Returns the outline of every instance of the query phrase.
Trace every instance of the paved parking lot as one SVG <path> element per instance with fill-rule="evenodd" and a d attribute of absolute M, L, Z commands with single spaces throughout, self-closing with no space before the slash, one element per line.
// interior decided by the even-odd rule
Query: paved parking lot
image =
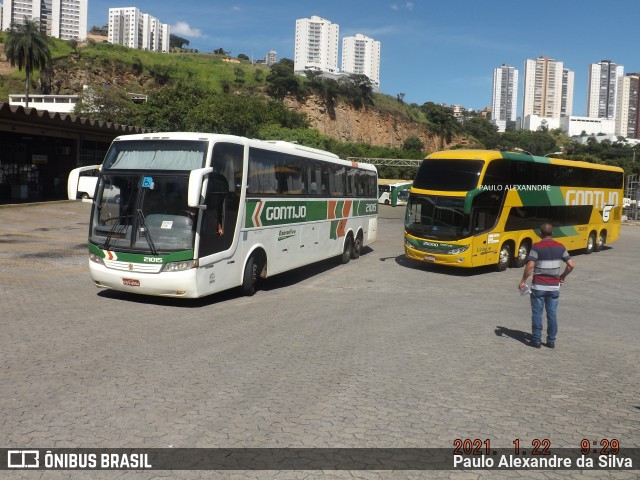
<path fill-rule="evenodd" d="M 581 439 L 619 439 L 623 447 L 640 447 L 639 300 L 640 227 L 624 226 L 621 240 L 601 253 L 575 256 L 576 269 L 563 288 L 559 311 L 559 331 L 556 350 L 530 348 L 525 343 L 530 327 L 530 305 L 516 290 L 521 269 L 504 272 L 447 270 L 409 261 L 403 258 L 401 209 L 381 208 L 379 240 L 357 260 L 342 266 L 330 261 L 267 280 L 255 297 L 244 298 L 236 290 L 192 302 L 131 296 L 96 289 L 88 278 L 86 244 L 89 203 L 63 202 L 38 205 L 0 208 L 0 386 L 1 447 L 82 447 L 113 448 L 138 447 L 372 447 L 383 448 L 452 447 L 455 439 L 490 439 L 492 446 L 511 448 L 515 439 L 528 446 L 533 439 L 549 439 L 553 447 L 579 447 Z M 539 478 L 637 478 L 637 472 L 592 471 L 498 472 L 87 472 L 29 472 L 14 478 Z"/>

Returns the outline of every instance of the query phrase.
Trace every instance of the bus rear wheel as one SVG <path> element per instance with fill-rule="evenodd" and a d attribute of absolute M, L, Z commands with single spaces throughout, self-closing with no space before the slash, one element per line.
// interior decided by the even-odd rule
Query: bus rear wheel
<path fill-rule="evenodd" d="M 517 252 L 517 255 L 513 258 L 511 262 L 513 267 L 518 268 L 523 267 L 526 263 L 529 254 L 530 248 L 530 244 L 529 240 L 523 240 Z"/>
<path fill-rule="evenodd" d="M 505 271 L 508 267 L 512 257 L 512 249 L 510 244 L 506 243 L 501 246 L 499 254 L 498 262 L 495 269 L 499 272 Z"/>
<path fill-rule="evenodd" d="M 252 296 L 255 294 L 259 276 L 259 266 L 255 255 L 252 255 L 247 262 L 245 266 L 243 277 L 242 287 L 242 291 L 245 296 Z"/>
<path fill-rule="evenodd" d="M 363 245 L 363 235 L 361 231 L 356 235 L 356 238 L 352 247 L 351 254 L 351 258 L 354 259 L 358 259 L 361 253 L 361 252 Z"/>
<path fill-rule="evenodd" d="M 605 243 L 606 245 L 606 233 L 605 231 L 601 231 L 597 238 L 594 246 L 594 250 L 595 252 L 599 252 L 603 250 Z"/>
<path fill-rule="evenodd" d="M 352 257 L 353 247 L 354 243 L 353 238 L 350 233 L 345 239 L 344 245 L 343 252 L 340 257 L 340 263 L 345 264 L 349 262 Z"/>

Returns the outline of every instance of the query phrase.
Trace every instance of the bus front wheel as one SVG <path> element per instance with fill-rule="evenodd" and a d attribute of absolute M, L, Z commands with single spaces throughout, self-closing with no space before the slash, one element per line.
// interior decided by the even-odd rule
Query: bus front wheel
<path fill-rule="evenodd" d="M 512 257 L 512 249 L 510 244 L 504 243 L 501 248 L 499 254 L 498 262 L 496 266 L 497 271 L 501 272 L 506 270 L 508 267 Z"/>
<path fill-rule="evenodd" d="M 242 289 L 244 296 L 253 296 L 255 293 L 258 280 L 259 272 L 259 266 L 256 259 L 256 255 L 252 255 L 246 263 L 243 276 Z"/>

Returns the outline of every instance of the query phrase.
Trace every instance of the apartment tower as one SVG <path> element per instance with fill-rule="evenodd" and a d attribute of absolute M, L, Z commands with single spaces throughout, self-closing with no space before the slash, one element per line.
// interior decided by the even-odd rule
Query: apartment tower
<path fill-rule="evenodd" d="M 616 135 L 627 138 L 640 139 L 640 73 L 633 73 L 625 76 L 620 79 L 618 85 L 616 125 Z"/>
<path fill-rule="evenodd" d="M 162 52 L 169 52 L 170 29 L 168 24 L 163 24 L 156 18 L 148 14 L 142 13 L 137 7 L 129 7 L 125 8 L 109 8 L 108 36 L 108 41 L 113 44 L 123 45 L 130 48 Z"/>
<path fill-rule="evenodd" d="M 381 46 L 380 42 L 361 34 L 357 34 L 354 36 L 343 38 L 342 47 L 342 58 L 341 69 L 343 73 L 359 74 L 366 75 L 377 89 L 380 87 L 380 58 Z"/>
<path fill-rule="evenodd" d="M 497 126 L 498 131 L 502 132 L 506 131 L 507 126 L 511 125 L 515 126 L 517 111 L 518 70 L 511 66 L 503 65 L 493 70 L 492 116 L 491 123 Z"/>
<path fill-rule="evenodd" d="M 587 101 L 587 117 L 599 118 L 616 119 L 616 114 L 617 90 L 618 82 L 624 75 L 624 67 L 616 64 L 608 60 L 602 60 L 601 62 L 590 65 L 589 70 Z"/>
<path fill-rule="evenodd" d="M 313 16 L 310 18 L 296 19 L 294 66 L 294 71 L 299 74 L 303 74 L 305 70 L 314 70 L 331 73 L 338 73 L 339 25 L 317 16 Z"/>
<path fill-rule="evenodd" d="M 524 91 L 523 100 L 523 118 L 529 115 L 536 115 L 543 118 L 558 118 L 572 115 L 574 80 L 574 72 L 564 68 L 563 62 L 543 56 L 536 59 L 526 59 L 525 64 Z"/>
<path fill-rule="evenodd" d="M 31 20 L 38 19 L 45 33 L 49 36 L 66 40 L 74 39 L 79 40 L 86 40 L 87 33 L 88 0 L 4 0 L 1 25 L 3 30 L 9 30 L 12 24 L 20 24 L 26 19 Z"/>

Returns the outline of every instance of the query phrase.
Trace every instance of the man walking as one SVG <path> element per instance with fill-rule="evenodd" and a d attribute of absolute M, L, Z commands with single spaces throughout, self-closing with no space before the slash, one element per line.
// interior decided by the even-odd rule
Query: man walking
<path fill-rule="evenodd" d="M 525 282 L 533 272 L 533 278 L 530 297 L 532 313 L 532 332 L 533 340 L 531 345 L 535 348 L 540 348 L 542 333 L 542 313 L 546 308 L 547 322 L 547 348 L 554 348 L 557 331 L 557 308 L 560 291 L 560 286 L 564 281 L 566 277 L 574 268 L 574 263 L 564 246 L 552 238 L 553 227 L 549 222 L 540 226 L 541 236 L 541 241 L 533 245 L 528 256 L 522 279 L 519 284 L 520 291 L 526 288 Z M 566 265 L 564 272 L 560 273 L 563 261 Z"/>

